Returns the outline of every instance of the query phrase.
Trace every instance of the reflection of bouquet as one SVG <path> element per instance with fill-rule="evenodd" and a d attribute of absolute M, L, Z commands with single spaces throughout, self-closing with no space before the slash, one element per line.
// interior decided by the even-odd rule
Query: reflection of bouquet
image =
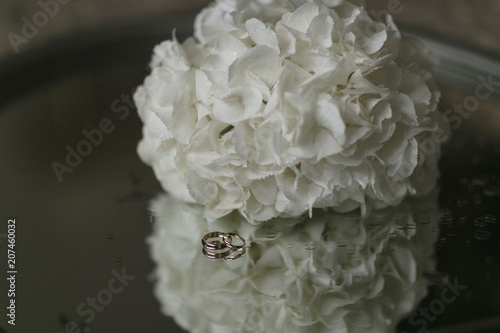
<path fill-rule="evenodd" d="M 205 204 L 204 217 L 210 221 L 238 209 L 249 221 L 263 221 L 278 216 L 296 216 L 315 207 L 337 207 L 337 211 L 347 211 L 366 204 L 382 206 L 399 204 L 406 195 L 425 194 L 433 188 L 438 174 L 436 165 L 439 149 L 427 154 L 423 153 L 422 144 L 440 124 L 436 109 L 439 93 L 429 71 L 430 61 L 422 46 L 402 36 L 389 18 L 384 22 L 373 21 L 357 0 L 219 0 L 196 16 L 195 37 L 180 43 L 175 39 L 163 42 L 155 48 L 151 64 L 152 72 L 134 96 L 144 126 L 143 137 L 138 149 L 142 159 L 153 167 L 164 188 L 178 199 Z"/>
<path fill-rule="evenodd" d="M 362 218 L 360 212 L 340 214 L 329 211 L 315 211 L 312 218 L 287 219 L 279 218 L 260 226 L 249 225 L 239 213 L 233 213 L 213 222 L 209 227 L 224 231 L 233 231 L 244 237 L 251 246 L 242 257 L 232 262 L 210 261 L 202 255 L 200 238 L 209 231 L 203 219 L 203 207 L 182 203 L 163 195 L 153 203 L 152 210 L 156 218 L 154 233 L 148 240 L 153 258 L 157 265 L 155 272 L 155 292 L 165 314 L 173 317 L 180 326 L 192 332 L 391 332 L 399 321 L 410 312 L 425 295 L 427 285 L 422 271 L 435 268 L 432 258 L 433 248 L 437 235 L 436 228 L 435 200 L 405 201 L 397 207 L 375 210 Z"/>

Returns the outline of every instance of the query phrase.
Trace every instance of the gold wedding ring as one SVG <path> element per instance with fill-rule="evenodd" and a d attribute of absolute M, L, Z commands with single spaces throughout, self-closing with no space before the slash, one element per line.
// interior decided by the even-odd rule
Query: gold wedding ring
<path fill-rule="evenodd" d="M 241 248 L 241 249 L 231 251 L 227 251 L 229 252 L 227 256 L 225 257 L 224 258 L 225 261 L 231 261 L 235 260 L 239 258 L 244 254 L 245 254 L 246 250 L 245 248 Z"/>
<path fill-rule="evenodd" d="M 229 255 L 230 251 L 228 250 L 221 252 L 210 251 L 203 248 L 203 254 L 209 259 L 221 259 L 225 258 Z"/>
<path fill-rule="evenodd" d="M 243 237 L 235 233 L 226 233 L 217 231 L 208 233 L 201 240 L 203 247 L 202 253 L 209 259 L 223 259 L 226 261 L 230 261 L 235 260 L 241 257 L 246 251 L 244 247 L 246 243 Z M 237 239 L 240 244 L 233 244 L 233 237 Z"/>
<path fill-rule="evenodd" d="M 235 250 L 239 250 L 243 248 L 245 244 L 245 240 L 240 235 L 233 233 L 227 233 L 222 236 L 222 239 L 225 245 L 230 248 Z M 239 240 L 243 244 L 241 245 L 236 245 L 232 244 L 232 236 L 233 236 Z"/>
<path fill-rule="evenodd" d="M 214 250 L 223 249 L 227 247 L 226 242 L 225 244 L 223 236 L 227 234 L 220 232 L 211 232 L 207 234 L 202 238 L 202 244 L 205 249 L 210 250 Z M 232 242 L 231 238 L 229 241 Z"/>

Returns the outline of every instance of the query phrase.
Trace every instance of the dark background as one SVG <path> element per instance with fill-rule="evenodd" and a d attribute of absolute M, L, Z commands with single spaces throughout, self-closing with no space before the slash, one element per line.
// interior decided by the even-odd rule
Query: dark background
<path fill-rule="evenodd" d="M 388 12 L 392 13 L 397 24 L 401 26 L 450 40 L 457 43 L 469 45 L 496 54 L 500 54 L 500 5 L 500 1 L 482 0 L 471 1 L 465 0 L 367 0 L 367 6 L 374 13 L 379 14 Z M 37 46 L 51 40 L 76 32 L 100 29 L 108 29 L 120 25 L 159 19 L 164 20 L 166 16 L 177 15 L 181 13 L 195 13 L 212 1 L 206 0 L 191 0 L 187 1 L 169 0 L 64 0 L 68 4 L 61 5 L 60 10 L 46 25 L 39 29 L 35 37 L 29 39 L 29 43 L 20 46 L 20 50 Z M 26 17 L 31 20 L 36 13 L 41 9 L 38 1 L 22 0 L 3 0 L 0 4 L 0 57 L 12 55 L 14 52 L 7 36 L 11 32 L 19 35 L 24 24 L 21 18 Z"/>

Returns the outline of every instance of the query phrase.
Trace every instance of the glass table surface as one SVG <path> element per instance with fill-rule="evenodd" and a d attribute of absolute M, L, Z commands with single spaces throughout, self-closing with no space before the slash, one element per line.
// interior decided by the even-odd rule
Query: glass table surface
<path fill-rule="evenodd" d="M 162 314 L 158 300 L 154 297 L 151 276 L 155 266 L 145 240 L 151 233 L 155 220 L 148 210 L 150 203 L 162 190 L 151 169 L 140 161 L 135 148 L 141 136 L 141 124 L 131 98 L 133 92 L 148 73 L 147 66 L 153 45 L 170 37 L 173 27 L 180 41 L 191 34 L 192 17 L 177 17 L 167 21 L 97 33 L 73 36 L 3 61 L 0 65 L 0 150 L 2 154 L 0 196 L 0 230 L 2 314 L 0 332 L 184 332 L 172 319 Z M 471 50 L 464 50 L 441 41 L 419 36 L 435 52 L 440 61 L 435 70 L 436 78 L 442 90 L 441 110 L 446 110 L 461 105 L 472 110 L 454 121 L 453 135 L 443 148 L 439 201 L 442 214 L 436 247 L 437 269 L 424 277 L 431 282 L 428 294 L 409 316 L 399 324 L 399 332 L 417 332 L 427 328 L 430 332 L 500 332 L 500 240 L 497 220 L 500 214 L 500 62 Z M 8 325 L 6 311 L 9 270 L 7 264 L 8 220 L 15 220 L 16 326 Z M 439 303 L 446 285 L 443 281 L 453 281 L 459 292 L 452 302 Z"/>

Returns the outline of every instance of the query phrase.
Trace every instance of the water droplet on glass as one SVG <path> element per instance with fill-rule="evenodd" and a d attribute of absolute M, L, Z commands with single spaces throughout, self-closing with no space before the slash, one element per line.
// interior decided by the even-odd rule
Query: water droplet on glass
<path fill-rule="evenodd" d="M 479 240 L 485 240 L 490 239 L 491 235 L 491 232 L 484 230 L 477 230 L 475 233 L 475 238 Z"/>
<path fill-rule="evenodd" d="M 266 238 L 269 239 L 275 239 L 277 237 L 277 233 L 270 232 L 266 234 Z"/>
<path fill-rule="evenodd" d="M 495 215 L 491 214 L 487 214 L 485 217 L 485 221 L 490 224 L 495 224 L 497 221 L 497 219 Z"/>
<path fill-rule="evenodd" d="M 347 245 L 347 241 L 343 240 L 339 240 L 338 242 L 337 240 L 336 246 L 339 247 L 346 247 Z"/>
<path fill-rule="evenodd" d="M 474 219 L 474 225 L 478 227 L 485 227 L 487 224 L 486 220 L 484 220 L 486 219 L 482 217 L 478 217 Z"/>
<path fill-rule="evenodd" d="M 493 185 L 491 185 L 483 189 L 483 194 L 488 197 L 492 197 L 499 196 L 500 194 L 500 187 Z"/>
<path fill-rule="evenodd" d="M 451 217 L 452 215 L 452 213 L 451 209 L 447 208 L 443 208 L 441 212 L 443 217 Z"/>
<path fill-rule="evenodd" d="M 316 247 L 314 242 L 313 241 L 309 241 L 304 244 L 305 249 L 309 251 L 314 250 Z"/>
<path fill-rule="evenodd" d="M 400 230 L 412 230 L 416 229 L 416 224 L 405 224 L 407 225 L 403 225 L 397 228 Z"/>
<path fill-rule="evenodd" d="M 113 233 L 108 233 L 108 239 L 113 240 L 116 238 L 115 234 Z"/>
<path fill-rule="evenodd" d="M 485 186 L 488 182 L 488 177 L 484 176 L 480 176 L 482 177 L 476 177 L 472 179 L 472 184 L 475 186 Z M 480 158 L 479 155 L 478 157 Z"/>
<path fill-rule="evenodd" d="M 452 223 L 453 221 L 453 220 L 452 216 L 443 216 L 440 221 L 442 225 L 448 225 Z"/>

